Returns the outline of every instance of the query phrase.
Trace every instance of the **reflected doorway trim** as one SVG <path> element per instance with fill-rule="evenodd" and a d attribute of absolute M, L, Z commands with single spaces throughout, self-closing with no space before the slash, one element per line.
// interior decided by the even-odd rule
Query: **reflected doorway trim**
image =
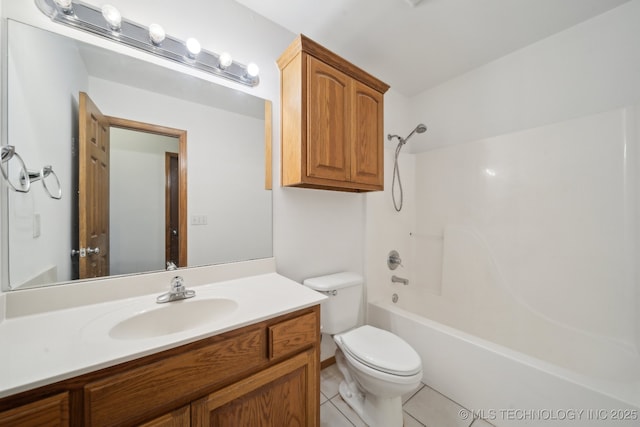
<path fill-rule="evenodd" d="M 109 116 L 105 116 L 108 120 L 111 127 L 126 129 L 178 138 L 179 144 L 179 194 L 178 198 L 179 204 L 179 263 L 178 267 L 187 267 L 187 154 L 186 150 L 187 138 L 187 131 L 173 128 Z"/>
<path fill-rule="evenodd" d="M 179 257 L 180 251 L 179 244 L 180 240 L 179 229 L 179 220 L 180 216 L 179 207 L 179 161 L 179 154 L 174 152 L 165 152 L 165 254 L 165 264 L 169 269 L 170 263 L 177 265 L 179 264 Z"/>

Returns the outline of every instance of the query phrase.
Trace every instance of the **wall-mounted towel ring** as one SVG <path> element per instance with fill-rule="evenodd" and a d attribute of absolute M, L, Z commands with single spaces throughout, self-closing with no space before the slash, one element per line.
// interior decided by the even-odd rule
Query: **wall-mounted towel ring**
<path fill-rule="evenodd" d="M 27 168 L 21 156 L 15 151 L 15 147 L 11 145 L 1 147 L 1 155 L 0 168 L 2 175 L 12 190 L 25 193 L 29 191 L 31 181 L 22 182 L 22 179 L 15 183 L 10 180 L 7 169 L 10 161 L 14 159 L 18 162 L 20 169 L 19 176 L 22 177 L 27 172 Z"/>
<path fill-rule="evenodd" d="M 14 191 L 24 193 L 30 192 L 31 183 L 36 181 L 41 180 L 46 193 L 50 197 L 57 200 L 61 199 L 62 195 L 62 190 L 60 182 L 51 165 L 46 165 L 38 171 L 33 171 L 28 169 L 19 154 L 15 151 L 15 147 L 11 145 L 1 147 L 1 156 L 0 169 L 3 177 Z M 20 170 L 18 175 L 19 177 L 17 184 L 11 181 L 7 170 L 7 164 L 13 159 L 19 162 Z M 47 185 L 47 177 L 49 182 Z"/>
<path fill-rule="evenodd" d="M 32 183 L 41 180 L 46 193 L 52 198 L 59 200 L 62 196 L 62 191 L 59 179 L 53 170 L 51 165 L 46 165 L 39 171 L 35 171 L 27 170 L 26 175 L 22 170 L 20 174 L 20 182 L 28 186 Z M 52 184 L 47 185 L 47 178 L 51 176 L 54 177 L 48 181 L 55 180 L 55 186 L 51 187 L 54 189 L 53 195 L 49 187 Z"/>

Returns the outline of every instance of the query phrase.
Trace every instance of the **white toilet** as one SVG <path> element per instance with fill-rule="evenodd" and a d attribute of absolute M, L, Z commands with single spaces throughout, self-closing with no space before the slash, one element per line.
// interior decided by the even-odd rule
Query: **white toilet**
<path fill-rule="evenodd" d="M 336 362 L 345 379 L 340 385 L 339 390 L 342 397 L 370 427 L 401 427 L 403 423 L 401 395 L 417 388 L 422 378 L 422 363 L 418 354 L 411 346 L 399 337 L 390 332 L 367 325 L 357 327 L 362 295 L 363 278 L 356 273 L 345 272 L 330 275 L 306 279 L 303 284 L 330 297 L 321 304 L 321 316 L 322 332 L 332 335 L 338 347 L 336 351 Z"/>

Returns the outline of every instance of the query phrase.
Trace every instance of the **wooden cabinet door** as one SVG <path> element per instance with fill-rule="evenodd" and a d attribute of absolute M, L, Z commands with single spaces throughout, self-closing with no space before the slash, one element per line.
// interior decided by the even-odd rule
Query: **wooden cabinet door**
<path fill-rule="evenodd" d="M 5 411 L 0 412 L 0 426 L 11 426 L 36 427 L 45 426 L 56 427 L 69 426 L 69 402 L 68 393 L 64 393 L 43 399 Z"/>
<path fill-rule="evenodd" d="M 186 406 L 176 410 L 154 419 L 146 423 L 140 425 L 139 427 L 190 427 L 190 406 Z"/>
<path fill-rule="evenodd" d="M 382 190 L 384 177 L 383 138 L 383 95 L 379 92 L 360 82 L 354 81 L 353 86 L 350 123 L 352 123 L 351 130 L 351 181 L 359 183 L 377 186 Z"/>
<path fill-rule="evenodd" d="M 319 386 L 317 353 L 313 348 L 307 351 L 278 364 L 192 403 L 192 426 L 214 427 L 319 427 Z"/>
<path fill-rule="evenodd" d="M 307 56 L 307 119 L 306 123 L 307 141 L 307 176 L 311 177 L 341 181 L 349 181 L 350 171 L 350 127 L 347 117 L 350 106 L 350 89 L 351 79 L 343 73 L 311 56 Z"/>

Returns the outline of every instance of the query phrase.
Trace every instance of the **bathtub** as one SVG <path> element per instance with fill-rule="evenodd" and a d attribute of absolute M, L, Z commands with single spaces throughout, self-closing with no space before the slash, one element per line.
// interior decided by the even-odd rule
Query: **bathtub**
<path fill-rule="evenodd" d="M 464 316 L 455 316 L 455 310 L 435 298 L 419 298 L 403 295 L 398 302 L 369 302 L 368 307 L 368 323 L 396 333 L 412 345 L 422 358 L 424 373 L 423 382 L 470 410 L 459 415 L 463 420 L 473 416 L 483 418 L 497 426 L 589 426 L 640 426 L 640 359 L 635 351 L 614 343 L 599 342 L 596 337 L 582 336 L 576 331 L 553 328 L 557 331 L 541 341 L 541 336 L 548 332 L 543 319 L 516 317 L 505 324 L 505 329 L 514 323 L 535 322 L 531 330 L 539 336 L 510 343 L 508 330 L 487 330 L 484 338 L 478 331 L 487 326 L 478 323 L 464 324 Z M 539 349 L 535 356 L 527 353 L 532 347 Z M 580 360 L 579 364 L 572 366 L 570 360 Z M 425 316 L 440 317 L 438 321 L 432 320 Z M 416 301 L 422 301 L 421 307 L 415 307 Z"/>

